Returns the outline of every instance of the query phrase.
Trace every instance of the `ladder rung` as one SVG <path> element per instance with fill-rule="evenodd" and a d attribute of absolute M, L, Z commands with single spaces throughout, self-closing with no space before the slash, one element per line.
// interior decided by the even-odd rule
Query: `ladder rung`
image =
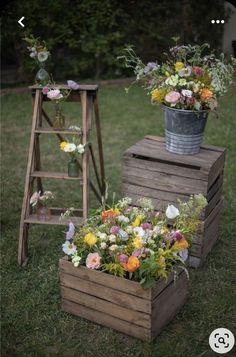
<path fill-rule="evenodd" d="M 34 171 L 31 175 L 31 177 L 49 178 L 56 179 L 73 180 L 77 180 L 81 181 L 83 180 L 80 176 L 78 177 L 69 177 L 67 173 L 55 172 L 38 171 Z"/>
<path fill-rule="evenodd" d="M 49 128 L 37 128 L 39 129 L 35 129 L 35 133 L 50 134 L 63 134 L 68 135 L 66 134 L 75 135 L 81 136 L 82 135 L 82 131 L 71 130 L 69 129 L 64 130 Z"/>
<path fill-rule="evenodd" d="M 38 224 L 63 225 L 68 225 L 71 220 L 74 224 L 80 224 L 83 222 L 83 218 L 79 217 L 70 217 L 62 220 L 58 219 L 60 218 L 60 215 L 51 215 L 50 219 L 45 221 L 39 220 L 37 214 L 32 214 L 24 220 L 24 223 L 34 224 Z"/>

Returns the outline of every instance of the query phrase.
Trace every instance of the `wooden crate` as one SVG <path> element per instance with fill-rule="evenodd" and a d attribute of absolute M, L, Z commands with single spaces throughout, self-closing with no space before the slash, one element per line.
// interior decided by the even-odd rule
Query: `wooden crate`
<path fill-rule="evenodd" d="M 178 206 L 178 198 L 186 202 L 191 194 L 201 193 L 207 198 L 208 204 L 202 214 L 203 226 L 206 228 L 201 230 L 201 234 L 196 237 L 192 251 L 192 255 L 196 258 L 193 265 L 198 266 L 203 261 L 215 242 L 218 234 L 220 211 L 219 207 L 222 207 L 223 179 L 223 174 L 225 158 L 225 149 L 218 147 L 206 145 L 202 145 L 200 152 L 196 155 L 180 155 L 171 153 L 166 151 L 164 139 L 159 137 L 147 136 L 126 150 L 123 156 L 122 185 L 122 195 L 131 197 L 134 204 L 138 204 L 138 199 L 141 197 L 151 198 L 156 210 L 164 210 L 170 202 L 171 203 Z M 215 217 L 215 221 L 210 226 L 208 217 Z M 189 260 L 192 266 L 193 260 Z"/>
<path fill-rule="evenodd" d="M 164 278 L 158 281 L 155 288 L 151 289 L 143 289 L 139 283 L 122 278 L 117 277 L 98 271 L 91 270 L 81 266 L 77 268 L 65 258 L 59 261 L 60 276 L 61 298 L 62 309 L 67 312 L 119 331 L 146 341 L 152 341 L 174 317 L 185 303 L 187 295 L 187 278 L 185 272 L 181 271 L 175 284 L 171 273 L 167 281 Z"/>

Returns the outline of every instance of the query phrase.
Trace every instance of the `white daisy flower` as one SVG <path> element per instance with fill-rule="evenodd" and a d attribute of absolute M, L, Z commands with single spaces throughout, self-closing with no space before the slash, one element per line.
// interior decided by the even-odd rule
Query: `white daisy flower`
<path fill-rule="evenodd" d="M 72 255 L 76 253 L 76 249 L 77 249 L 75 245 L 72 243 L 69 242 L 71 241 L 67 241 L 62 245 L 62 249 L 64 253 L 68 255 Z"/>
<path fill-rule="evenodd" d="M 40 53 L 39 51 L 37 57 L 39 62 L 43 62 L 47 60 L 49 55 L 49 52 L 45 51 L 41 51 Z"/>
<path fill-rule="evenodd" d="M 76 145 L 73 143 L 67 143 L 64 147 L 64 152 L 74 152 L 76 149 Z"/>
<path fill-rule="evenodd" d="M 84 147 L 84 145 L 80 144 L 78 145 L 77 146 L 77 150 L 79 154 L 83 154 L 85 150 Z"/>

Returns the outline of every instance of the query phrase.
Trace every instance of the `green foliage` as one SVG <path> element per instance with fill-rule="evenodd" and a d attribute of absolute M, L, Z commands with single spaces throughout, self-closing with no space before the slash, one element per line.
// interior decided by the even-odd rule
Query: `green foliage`
<path fill-rule="evenodd" d="M 107 272 L 110 274 L 120 277 L 124 277 L 126 273 L 124 269 L 120 263 L 104 263 L 101 267 L 102 271 Z"/>
<path fill-rule="evenodd" d="M 46 69 L 52 74 L 56 80 L 67 77 L 81 78 L 116 77 L 125 74 L 130 75 L 131 71 L 122 69 L 116 58 L 126 43 L 133 43 L 141 57 L 146 61 L 162 58 L 162 54 L 171 44 L 171 39 L 173 35 L 176 41 L 178 35 L 183 43 L 198 43 L 209 42 L 213 48 L 220 48 L 221 42 L 222 26 L 212 26 L 210 20 L 216 18 L 220 12 L 222 18 L 227 19 L 224 8 L 223 1 L 210 0 L 206 2 L 197 2 L 193 0 L 183 0 L 182 6 L 171 0 L 121 1 L 115 0 L 71 0 L 26 1 L 16 0 L 7 5 L 3 13 L 3 17 L 1 37 L 5 55 L 3 59 L 4 64 L 17 64 L 22 79 L 32 80 L 33 76 L 30 72 L 34 70 L 33 64 L 28 57 L 21 39 L 24 34 L 28 35 L 32 33 L 36 36 L 45 39 L 52 54 Z M 25 30 L 18 27 L 15 19 L 20 18 L 24 14 L 25 18 Z M 198 21 L 202 18 L 202 22 Z"/>

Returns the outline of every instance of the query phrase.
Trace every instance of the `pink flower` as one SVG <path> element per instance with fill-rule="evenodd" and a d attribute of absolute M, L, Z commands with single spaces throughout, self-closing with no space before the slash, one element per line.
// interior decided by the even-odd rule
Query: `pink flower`
<path fill-rule="evenodd" d="M 128 259 L 128 256 L 124 254 L 122 254 L 117 257 L 117 258 L 120 263 L 127 263 Z"/>
<path fill-rule="evenodd" d="M 49 92 L 49 88 L 47 87 L 43 87 L 42 92 L 43 94 L 47 94 Z"/>
<path fill-rule="evenodd" d="M 63 98 L 63 96 L 60 91 L 61 90 L 56 89 L 55 90 L 51 90 L 47 92 L 47 97 L 51 100 L 57 100 Z"/>
<path fill-rule="evenodd" d="M 78 90 L 80 86 L 79 85 L 79 84 L 72 80 L 68 80 L 67 83 L 68 87 L 73 90 Z"/>
<path fill-rule="evenodd" d="M 117 226 L 112 226 L 110 230 L 110 233 L 114 235 L 117 235 L 119 232 L 120 228 Z"/>
<path fill-rule="evenodd" d="M 205 73 L 204 72 L 203 68 L 196 66 L 192 68 L 192 70 L 195 75 L 200 77 L 201 76 Z"/>
<path fill-rule="evenodd" d="M 174 231 L 176 232 L 170 232 L 172 233 L 175 240 L 180 241 L 180 240 L 185 238 L 184 237 L 179 231 Z"/>
<path fill-rule="evenodd" d="M 40 198 L 40 191 L 38 192 L 34 192 L 30 199 L 30 204 L 32 204 L 32 206 L 35 206 Z"/>
<path fill-rule="evenodd" d="M 172 104 L 176 104 L 178 101 L 180 97 L 180 93 L 176 92 L 177 91 L 173 91 L 169 92 L 167 95 L 166 93 L 165 100 L 165 101 Z"/>
<path fill-rule="evenodd" d="M 151 230 L 152 229 L 152 225 L 149 223 L 144 223 L 140 226 L 145 230 L 147 229 Z"/>
<path fill-rule="evenodd" d="M 101 256 L 97 253 L 89 253 L 86 259 L 86 267 L 90 269 L 99 269 L 101 265 Z"/>

